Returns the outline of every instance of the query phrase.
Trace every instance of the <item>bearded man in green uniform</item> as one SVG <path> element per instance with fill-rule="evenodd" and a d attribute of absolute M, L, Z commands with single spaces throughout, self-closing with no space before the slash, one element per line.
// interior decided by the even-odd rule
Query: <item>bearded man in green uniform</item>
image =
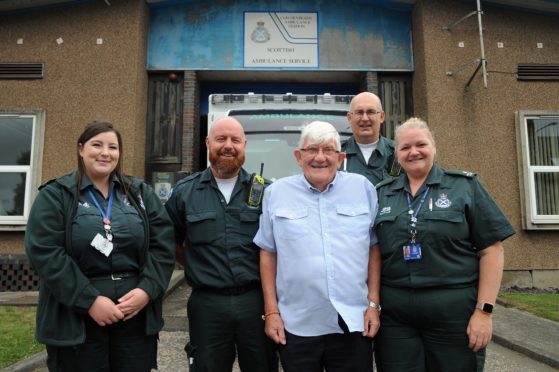
<path fill-rule="evenodd" d="M 241 371 L 265 372 L 278 370 L 273 344 L 264 334 L 262 291 L 259 272 L 259 249 L 252 241 L 258 229 L 261 210 L 260 198 L 248 200 L 253 178 L 242 168 L 245 158 L 246 139 L 241 124 L 233 118 L 226 117 L 214 122 L 205 141 L 209 152 L 210 167 L 177 182 L 166 205 L 175 227 L 175 237 L 177 244 L 177 261 L 184 265 L 186 280 L 193 290 L 187 305 L 190 336 L 190 341 L 185 347 L 190 365 L 190 371 L 197 372 L 231 371 L 236 352 Z"/>
<path fill-rule="evenodd" d="M 386 179 L 377 185 L 379 205 L 375 226 L 379 243 L 373 250 L 381 249 L 381 277 L 380 300 L 382 306 L 381 327 L 376 339 L 376 360 L 378 370 L 383 372 L 416 371 L 470 372 L 483 370 L 484 350 L 492 336 L 492 312 L 500 286 L 504 263 L 503 240 L 516 233 L 505 216 L 474 174 L 470 172 L 443 169 L 434 164 L 436 150 L 434 138 L 425 121 L 412 117 L 395 130 L 397 158 L 406 172 L 397 178 Z"/>
<path fill-rule="evenodd" d="M 342 143 L 342 152 L 346 152 L 346 159 L 340 169 L 346 171 L 363 175 L 374 185 L 378 184 L 382 180 L 390 176 L 397 176 L 400 172 L 400 167 L 394 156 L 394 142 L 380 135 L 380 129 L 385 117 L 379 97 L 372 93 L 368 92 L 362 92 L 354 97 L 350 104 L 350 110 L 347 114 L 348 121 L 352 128 L 353 136 Z"/>

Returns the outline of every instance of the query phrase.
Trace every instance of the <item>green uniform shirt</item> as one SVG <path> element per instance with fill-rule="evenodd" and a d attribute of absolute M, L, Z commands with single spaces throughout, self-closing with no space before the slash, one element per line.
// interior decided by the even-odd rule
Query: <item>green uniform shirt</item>
<path fill-rule="evenodd" d="M 382 180 L 390 176 L 398 176 L 400 171 L 400 167 L 397 161 L 394 165 L 394 142 L 384 137 L 380 136 L 376 149 L 372 153 L 369 159 L 368 163 L 366 163 L 363 155 L 353 136 L 342 144 L 342 152 L 346 152 L 346 160 L 340 169 L 346 171 L 363 175 L 374 185 L 378 184 Z"/>
<path fill-rule="evenodd" d="M 242 167 L 228 204 L 219 189 L 210 169 L 196 173 L 180 181 L 176 184 L 166 205 L 167 210 L 175 226 L 175 238 L 177 242 L 184 242 L 185 254 L 185 276 L 188 283 L 194 288 L 229 288 L 259 282 L 259 249 L 252 241 L 258 229 L 261 207 L 252 207 L 247 204 L 247 198 L 251 177 Z"/>
<path fill-rule="evenodd" d="M 124 272 L 139 272 L 142 250 L 145 244 L 144 227 L 139 213 L 127 199 L 117 178 L 114 174 L 110 182 L 109 195 L 114 189 L 115 194 L 112 203 L 110 219 L 113 236 L 113 250 L 108 257 L 90 245 L 97 233 L 105 238 L 103 218 L 87 190 L 91 190 L 105 214 L 107 212 L 108 200 L 97 190 L 89 179 L 84 176 L 80 185 L 80 193 L 78 207 L 72 223 L 72 237 L 73 257 L 83 273 L 87 276 Z"/>
<path fill-rule="evenodd" d="M 410 243 L 410 216 L 408 212 L 408 203 L 406 195 L 410 195 L 408 180 L 406 176 L 386 180 L 377 185 L 379 208 L 375 224 L 381 250 L 382 264 L 381 283 L 386 286 L 416 288 L 437 287 L 461 287 L 477 284 L 479 268 L 478 251 L 484 249 L 498 241 L 502 241 L 515 233 L 507 219 L 473 173 L 445 170 L 434 165 L 428 178 L 412 200 L 412 210 L 417 208 L 428 185 L 429 190 L 424 203 L 417 216 L 417 228 L 416 243 L 421 244 L 422 255 L 421 259 L 404 261 L 403 247 Z"/>

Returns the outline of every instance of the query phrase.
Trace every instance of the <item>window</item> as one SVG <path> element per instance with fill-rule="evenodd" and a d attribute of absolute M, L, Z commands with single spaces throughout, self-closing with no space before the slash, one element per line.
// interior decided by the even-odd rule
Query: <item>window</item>
<path fill-rule="evenodd" d="M 547 229 L 559 229 L 559 111 L 520 111 L 517 115 L 517 127 L 519 150 L 519 163 L 521 174 L 521 195 L 523 215 L 523 227 L 528 230 Z"/>
<path fill-rule="evenodd" d="M 4 230 L 8 229 L 21 228 L 26 223 L 31 205 L 40 181 L 41 162 L 44 128 L 44 112 L 37 110 L 20 111 L 0 110 L 0 228 Z"/>

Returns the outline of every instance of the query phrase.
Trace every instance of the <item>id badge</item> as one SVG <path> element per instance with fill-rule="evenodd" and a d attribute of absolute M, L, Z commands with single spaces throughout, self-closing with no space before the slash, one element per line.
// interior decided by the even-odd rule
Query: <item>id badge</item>
<path fill-rule="evenodd" d="M 408 261 L 411 260 L 418 260 L 422 258 L 421 244 L 417 243 L 411 243 L 403 246 L 403 252 L 404 260 Z"/>
<path fill-rule="evenodd" d="M 90 244 L 96 249 L 106 256 L 107 257 L 110 255 L 113 249 L 113 243 L 107 239 L 100 234 L 98 232 Z"/>

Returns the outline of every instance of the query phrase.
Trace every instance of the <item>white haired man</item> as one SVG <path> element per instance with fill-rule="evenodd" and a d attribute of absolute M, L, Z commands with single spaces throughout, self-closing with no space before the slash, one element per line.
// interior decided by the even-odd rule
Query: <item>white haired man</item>
<path fill-rule="evenodd" d="M 337 171 L 345 157 L 341 150 L 339 134 L 330 123 L 314 122 L 303 128 L 298 148 L 293 153 L 303 173 L 278 180 L 265 190 L 260 226 L 254 241 L 260 248 L 260 267 L 265 306 L 265 332 L 279 347 L 280 359 L 285 372 L 300 371 L 354 371 L 370 370 L 372 363 L 372 338 L 379 330 L 379 278 L 374 278 L 369 273 L 380 275 L 380 258 L 372 248 L 377 241 L 372 228 L 377 210 L 377 194 L 371 183 L 362 175 Z"/>

